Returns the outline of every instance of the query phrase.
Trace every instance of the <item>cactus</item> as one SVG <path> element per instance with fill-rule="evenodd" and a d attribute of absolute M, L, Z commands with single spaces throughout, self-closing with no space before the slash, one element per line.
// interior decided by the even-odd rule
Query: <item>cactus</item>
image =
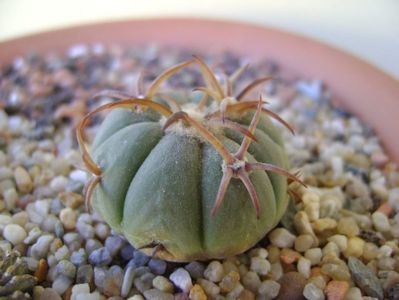
<path fill-rule="evenodd" d="M 77 138 L 86 168 L 94 175 L 86 187 L 86 198 L 116 232 L 123 234 L 133 246 L 145 252 L 166 260 L 175 261 L 203 260 L 230 256 L 243 252 L 258 242 L 281 218 L 288 204 L 287 180 L 302 183 L 296 176 L 287 172 L 288 162 L 279 128 L 275 127 L 269 117 L 276 119 L 292 131 L 291 127 L 276 114 L 265 108 L 263 98 L 251 99 L 247 97 L 253 89 L 270 78 L 266 77 L 254 81 L 234 96 L 234 83 L 244 68 L 240 69 L 221 84 L 203 60 L 195 56 L 193 59 L 170 68 L 157 77 L 145 93 L 142 84 L 138 89 L 139 95 L 135 97 L 114 91 L 104 91 L 94 97 L 111 97 L 119 100 L 99 107 L 88 114 L 81 121 L 77 129 Z M 196 88 L 197 92 L 172 91 L 158 92 L 162 82 L 180 70 L 192 64 L 198 65 L 207 86 Z M 84 129 L 93 115 L 105 110 L 112 110 L 106 117 L 96 135 L 89 153 L 84 140 Z"/>

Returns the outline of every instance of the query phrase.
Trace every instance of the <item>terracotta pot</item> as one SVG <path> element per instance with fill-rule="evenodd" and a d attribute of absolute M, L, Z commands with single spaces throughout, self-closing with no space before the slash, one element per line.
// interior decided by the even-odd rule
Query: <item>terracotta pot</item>
<path fill-rule="evenodd" d="M 318 42 L 275 29 L 240 23 L 233 22 L 197 19 L 144 19 L 86 25 L 37 34 L 0 43 L 0 63 L 6 62 L 33 49 L 40 52 L 65 50 L 69 46 L 76 43 L 92 43 L 97 42 L 141 45 L 151 43 L 156 43 L 160 45 L 170 45 L 203 51 L 227 49 L 238 54 L 258 58 L 267 57 L 275 60 L 287 70 L 305 77 L 323 79 L 334 93 L 334 101 L 370 125 L 376 131 L 391 158 L 399 163 L 399 139 L 396 131 L 399 126 L 399 82 L 380 70 L 357 58 Z"/>

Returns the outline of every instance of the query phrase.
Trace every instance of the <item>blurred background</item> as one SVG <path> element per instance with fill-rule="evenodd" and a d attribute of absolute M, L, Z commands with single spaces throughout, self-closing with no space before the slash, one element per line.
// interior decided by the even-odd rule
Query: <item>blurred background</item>
<path fill-rule="evenodd" d="M 0 0 L 0 42 L 37 32 L 75 25 L 133 18 L 160 17 L 200 17 L 241 21 L 270 26 L 313 38 L 346 51 L 373 64 L 399 80 L 399 0 L 323 0 L 278 0 L 194 0 L 190 1 L 174 0 L 149 0 L 145 1 L 129 0 L 71 0 L 65 1 L 43 0 Z"/>

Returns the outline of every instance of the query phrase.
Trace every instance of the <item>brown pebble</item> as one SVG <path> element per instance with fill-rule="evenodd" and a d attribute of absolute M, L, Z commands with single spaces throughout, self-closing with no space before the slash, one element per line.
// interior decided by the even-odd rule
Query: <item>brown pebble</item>
<path fill-rule="evenodd" d="M 40 297 L 40 300 L 62 300 L 61 296 L 53 289 L 51 288 L 45 288 L 43 292 Z"/>
<path fill-rule="evenodd" d="M 34 275 L 37 279 L 39 283 L 45 280 L 47 276 L 48 266 L 46 259 L 40 259 L 38 265 L 38 267 L 34 274 Z"/>
<path fill-rule="evenodd" d="M 279 294 L 275 300 L 284 300 L 288 299 L 293 300 L 305 300 L 305 297 L 303 295 L 303 290 L 306 284 L 306 280 L 304 276 L 297 272 L 288 272 L 281 277 L 278 282 L 281 286 Z"/>
<path fill-rule="evenodd" d="M 21 243 L 20 243 L 16 245 L 15 246 L 13 249 L 14 251 L 18 251 L 21 255 L 21 256 L 25 256 L 28 248 L 28 245 Z"/>
<path fill-rule="evenodd" d="M 61 201 L 68 207 L 75 209 L 79 207 L 84 203 L 84 199 L 82 195 L 72 192 L 60 192 L 58 196 Z"/>
<path fill-rule="evenodd" d="M 382 203 L 378 208 L 377 211 L 381 212 L 387 216 L 389 217 L 393 212 L 393 208 L 392 207 L 388 202 L 386 202 Z"/>
<path fill-rule="evenodd" d="M 324 291 L 327 297 L 327 300 L 344 300 L 347 293 L 349 289 L 349 283 L 345 281 L 343 281 L 331 280 L 327 285 Z"/>
<path fill-rule="evenodd" d="M 253 292 L 249 290 L 245 289 L 240 293 L 240 294 L 238 299 L 243 300 L 255 300 L 255 296 Z"/>
<path fill-rule="evenodd" d="M 70 286 L 65 292 L 63 296 L 63 299 L 66 300 L 70 300 L 72 295 L 72 286 Z"/>

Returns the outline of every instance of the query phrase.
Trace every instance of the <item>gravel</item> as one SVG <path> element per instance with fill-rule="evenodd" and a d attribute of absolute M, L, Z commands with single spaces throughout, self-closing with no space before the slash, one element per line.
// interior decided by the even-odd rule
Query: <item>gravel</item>
<path fill-rule="evenodd" d="M 118 46 L 82 45 L 73 46 L 66 54 L 41 56 L 33 54 L 18 58 L 0 68 L 0 296 L 25 299 L 24 293 L 34 299 L 135 299 L 336 299 L 399 298 L 399 175 L 398 166 L 391 162 L 372 130 L 349 113 L 333 105 L 334 94 L 321 80 L 309 80 L 287 74 L 270 60 L 252 61 L 253 69 L 244 73 L 239 85 L 258 77 L 271 74 L 274 78 L 262 89 L 270 109 L 277 112 L 296 129 L 295 137 L 283 130 L 286 149 L 291 160 L 292 172 L 300 170 L 301 178 L 307 185 L 306 189 L 294 184 L 290 186 L 295 195 L 282 222 L 253 248 L 237 256 L 203 262 L 171 263 L 147 256 L 127 243 L 125 239 L 112 230 L 94 211 L 86 211 L 83 188 L 90 177 L 85 171 L 73 132 L 79 120 L 88 112 L 109 99 L 91 100 L 90 96 L 103 89 L 116 89 L 134 93 L 139 70 L 146 69 L 144 80 L 147 84 L 166 67 L 190 57 L 191 53 L 183 50 L 149 47 L 127 49 Z M 227 52 L 205 55 L 206 60 L 221 73 L 223 67 L 230 74 L 249 60 Z M 189 69 L 169 80 L 169 86 L 192 88 L 203 84 L 197 71 Z M 97 117 L 86 131 L 89 140 L 94 136 L 102 117 Z"/>

